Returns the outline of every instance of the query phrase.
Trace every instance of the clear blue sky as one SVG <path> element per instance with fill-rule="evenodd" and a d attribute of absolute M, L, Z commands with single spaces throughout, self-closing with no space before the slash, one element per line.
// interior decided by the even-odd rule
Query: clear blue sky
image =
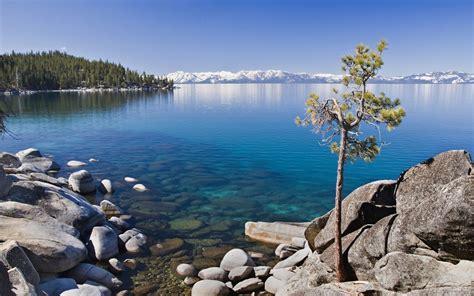
<path fill-rule="evenodd" d="M 116 62 L 137 70 L 160 74 L 178 70 L 191 71 L 204 71 L 254 69 L 281 69 L 296 72 L 340 72 L 340 56 L 351 51 L 359 41 L 373 46 L 382 37 L 388 40 L 390 50 L 386 53 L 384 75 L 402 75 L 428 71 L 455 70 L 473 72 L 473 0 L 393 0 L 315 1 L 289 0 L 285 1 L 249 0 L 171 0 L 167 1 L 123 0 L 92 1 L 84 0 L 43 0 L 0 0 L 0 52 L 59 49 L 63 48 L 70 54 L 95 59 L 101 58 Z"/>

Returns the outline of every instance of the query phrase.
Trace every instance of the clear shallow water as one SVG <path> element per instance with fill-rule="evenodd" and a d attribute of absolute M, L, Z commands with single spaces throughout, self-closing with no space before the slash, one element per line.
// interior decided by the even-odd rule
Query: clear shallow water
<path fill-rule="evenodd" d="M 79 94 L 52 93 L 8 98 L 7 102 L 16 113 L 7 123 L 16 138 L 6 136 L 0 143 L 0 150 L 13 152 L 31 146 L 53 156 L 61 165 L 72 159 L 86 161 L 92 157 L 100 160 L 86 167 L 96 178 L 109 178 L 115 182 L 116 192 L 108 198 L 125 208 L 136 217 L 137 226 L 146 230 L 150 237 L 158 241 L 178 237 L 186 240 L 184 260 L 197 260 L 209 264 L 216 259 L 202 251 L 212 245 L 236 245 L 260 249 L 243 237 L 243 223 L 250 220 L 308 221 L 332 208 L 337 158 L 327 148 L 319 145 L 318 138 L 307 129 L 296 127 L 293 122 L 295 116 L 303 114 L 305 97 L 311 92 L 316 92 L 322 96 L 328 95 L 334 85 L 300 84 L 248 84 L 244 85 L 185 85 L 171 93 L 127 93 Z M 399 97 L 407 112 L 407 117 L 401 126 L 392 132 L 384 135 L 384 140 L 391 143 L 372 164 L 359 162 L 347 166 L 345 182 L 346 194 L 362 184 L 379 179 L 394 179 L 405 169 L 440 152 L 451 149 L 464 149 L 474 153 L 474 85 L 372 85 L 372 91 L 383 91 L 391 97 Z M 141 279 L 160 277 L 160 286 L 172 285 L 166 282 L 170 275 L 162 261 L 145 260 L 151 269 L 159 270 L 158 274 L 146 272 Z M 124 176 L 136 177 L 151 190 L 145 193 L 136 193 L 122 181 Z M 182 230 L 175 219 L 197 219 L 203 224 L 194 230 Z M 62 175 L 72 171 L 63 166 Z M 94 198 L 98 201 L 104 197 L 98 193 Z"/>

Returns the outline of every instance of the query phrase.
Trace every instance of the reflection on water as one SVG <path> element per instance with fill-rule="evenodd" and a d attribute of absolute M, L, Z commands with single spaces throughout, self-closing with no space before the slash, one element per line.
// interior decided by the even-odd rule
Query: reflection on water
<path fill-rule="evenodd" d="M 71 159 L 86 161 L 91 157 L 99 159 L 98 163 L 88 164 L 87 168 L 98 179 L 107 177 L 114 181 L 116 192 L 110 198 L 135 216 L 136 225 L 145 230 L 153 240 L 175 239 L 184 251 L 164 258 L 144 257 L 139 259 L 149 268 L 143 268 L 135 278 L 135 283 L 152 282 L 160 285 L 160 293 L 181 291 L 178 281 L 170 272 L 170 267 L 179 262 L 193 262 L 200 267 L 215 265 L 224 251 L 232 246 L 239 246 L 270 253 L 268 248 L 247 241 L 243 235 L 243 223 L 248 220 L 285 220 L 304 221 L 324 213 L 332 207 L 336 164 L 336 156 L 329 153 L 327 147 L 321 147 L 312 133 L 293 124 L 294 117 L 302 113 L 305 99 L 311 91 L 326 97 L 335 85 L 295 84 L 225 85 L 184 85 L 172 93 L 43 93 L 22 97 L 8 97 L 7 102 L 16 113 L 7 123 L 18 139 L 6 137 L 0 143 L 1 150 L 14 151 L 32 146 L 53 155 L 58 162 L 64 164 Z M 374 163 L 367 164 L 360 162 L 347 167 L 345 194 L 362 184 L 378 179 L 396 178 L 402 170 L 439 152 L 450 149 L 466 149 L 473 153 L 474 131 L 473 125 L 474 89 L 472 85 L 371 85 L 372 90 L 385 92 L 388 96 L 399 97 L 407 111 L 407 117 L 403 124 L 392 133 L 383 135 L 393 144 L 386 147 Z M 136 193 L 122 181 L 124 176 L 136 177 L 149 188 L 150 192 Z M 72 170 L 65 167 L 61 173 L 66 175 Z M 98 194 L 95 198 L 99 201 L 103 196 Z"/>

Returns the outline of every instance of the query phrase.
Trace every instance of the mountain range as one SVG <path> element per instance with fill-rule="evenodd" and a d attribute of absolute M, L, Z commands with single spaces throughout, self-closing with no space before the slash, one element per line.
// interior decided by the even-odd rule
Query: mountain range
<path fill-rule="evenodd" d="M 279 70 L 255 70 L 253 71 L 248 71 L 230 72 L 226 71 L 212 72 L 187 72 L 179 71 L 167 74 L 166 78 L 171 79 L 178 84 L 199 84 L 206 83 L 210 84 L 219 83 L 339 83 L 344 75 L 326 74 L 295 73 Z M 457 71 L 447 71 L 443 72 L 432 72 L 403 76 L 385 77 L 379 76 L 373 79 L 371 83 L 411 84 L 459 84 L 474 83 L 474 74 Z"/>

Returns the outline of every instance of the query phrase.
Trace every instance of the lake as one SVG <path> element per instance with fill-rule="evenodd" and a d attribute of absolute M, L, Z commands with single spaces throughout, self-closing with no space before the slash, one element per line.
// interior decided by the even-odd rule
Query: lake
<path fill-rule="evenodd" d="M 64 164 L 73 159 L 87 162 L 88 158 L 97 158 L 99 162 L 88 164 L 86 168 L 98 179 L 109 178 L 114 182 L 116 192 L 107 198 L 123 207 L 135 217 L 137 227 L 144 229 L 151 238 L 158 241 L 168 238 L 182 238 L 185 242 L 185 259 L 204 265 L 210 264 L 218 258 L 202 252 L 204 248 L 240 246 L 270 253 L 270 248 L 246 240 L 243 234 L 245 220 L 277 221 L 307 221 L 330 210 L 333 206 L 337 156 L 318 143 L 319 138 L 308 129 L 295 126 L 294 117 L 304 113 L 304 101 L 309 93 L 316 92 L 323 97 L 328 96 L 335 85 L 325 84 L 223 84 L 219 85 L 182 85 L 172 93 L 125 92 L 120 93 L 39 93 L 27 96 L 7 97 L 7 103 L 16 115 L 8 119 L 8 126 L 14 137 L 7 135 L 0 142 L 0 150 L 12 152 L 29 147 L 36 147 L 62 165 L 61 176 L 73 171 Z M 384 132 L 382 137 L 390 145 L 384 146 L 378 158 L 372 163 L 357 162 L 346 166 L 345 194 L 365 183 L 380 179 L 396 179 L 402 171 L 419 162 L 445 150 L 464 149 L 474 153 L 474 85 L 378 85 L 370 85 L 371 91 L 384 91 L 389 97 L 399 97 L 408 114 L 402 125 L 390 133 Z M 153 278 L 163 290 L 178 291 L 178 280 L 172 277 L 168 269 L 173 259 L 141 258 L 151 271 L 144 271 L 135 276 L 136 284 Z M 137 178 L 151 190 L 144 193 L 135 193 L 123 179 L 126 175 Z M 87 197 L 97 202 L 105 197 L 99 194 Z"/>

